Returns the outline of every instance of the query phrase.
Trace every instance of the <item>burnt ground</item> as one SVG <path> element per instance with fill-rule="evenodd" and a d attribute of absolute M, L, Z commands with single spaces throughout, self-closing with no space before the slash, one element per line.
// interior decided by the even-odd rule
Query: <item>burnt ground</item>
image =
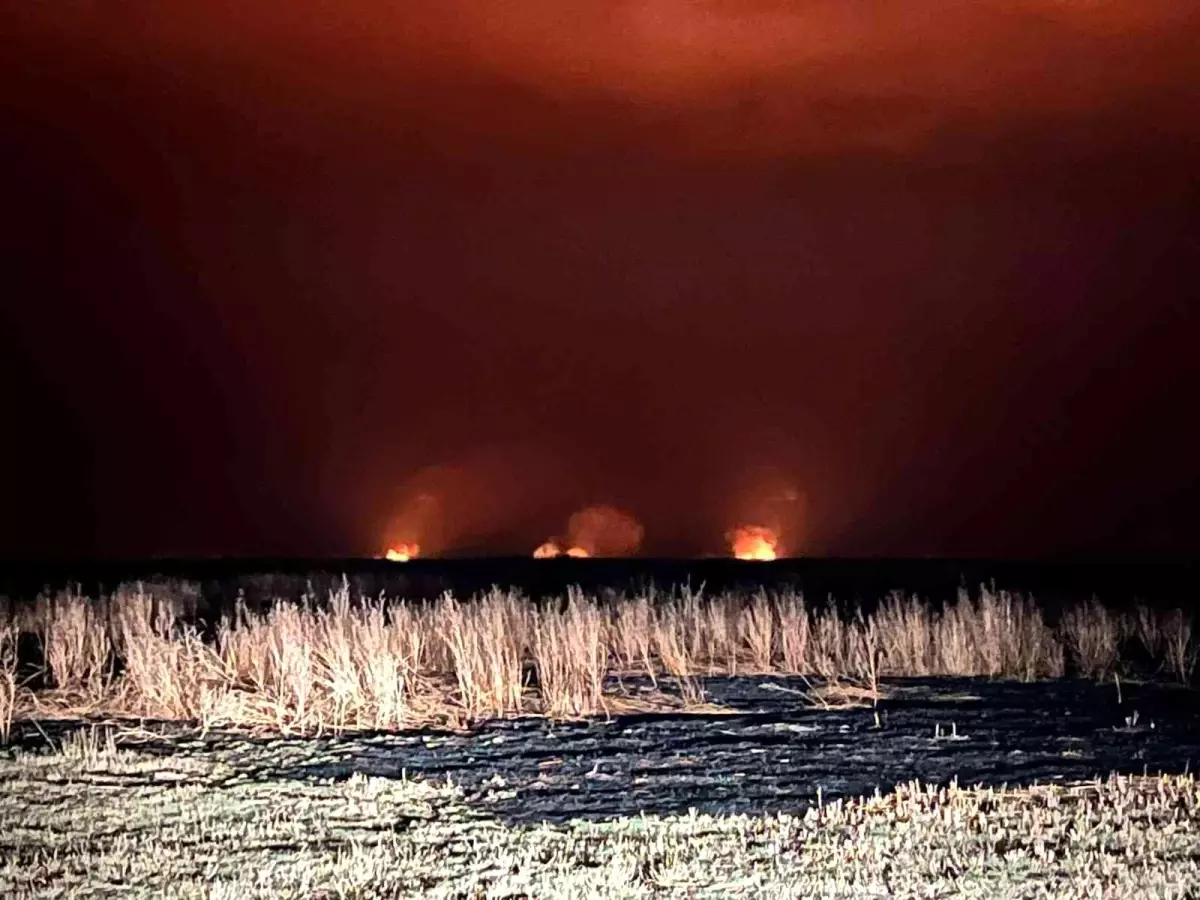
<path fill-rule="evenodd" d="M 450 778 L 465 791 L 466 801 L 511 825 L 698 811 L 708 814 L 802 812 L 818 800 L 883 792 L 907 782 L 1007 785 L 1078 781 L 1110 775 L 1187 771 L 1200 760 L 1200 693 L 1160 685 L 1123 683 L 1120 704 L 1114 685 L 1074 680 L 1022 683 L 976 679 L 906 679 L 886 682 L 890 697 L 880 703 L 878 727 L 873 709 L 814 710 L 796 693 L 805 683 L 777 676 L 705 679 L 707 698 L 731 710 L 723 715 L 646 715 L 576 723 L 553 723 L 539 717 L 489 722 L 465 734 L 426 731 L 401 734 L 354 734 L 320 738 L 251 738 L 236 734 L 178 735 L 154 739 L 141 748 L 165 755 L 212 752 L 238 764 L 239 780 L 344 779 L 355 773 L 383 777 Z M 14 740 L 29 746 L 45 739 L 25 722 L 14 729 Z M 40 727 L 51 738 L 67 724 Z"/>

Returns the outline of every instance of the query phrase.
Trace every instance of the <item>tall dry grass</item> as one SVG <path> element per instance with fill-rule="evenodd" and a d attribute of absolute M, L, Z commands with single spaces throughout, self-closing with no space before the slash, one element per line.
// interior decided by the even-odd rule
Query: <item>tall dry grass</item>
<path fill-rule="evenodd" d="M 113 647 L 121 665 L 122 674 L 117 686 L 128 708 L 139 716 L 207 720 L 212 714 L 213 703 L 224 691 L 220 660 L 216 648 L 203 640 L 196 627 L 180 618 L 186 611 L 186 603 L 173 595 L 155 594 L 143 584 L 129 589 L 119 589 L 108 604 L 107 621 Z"/>
<path fill-rule="evenodd" d="M 35 603 L 41 608 L 34 612 L 40 624 L 46 664 L 55 685 L 62 690 L 96 693 L 102 693 L 111 674 L 111 639 L 106 602 L 90 603 L 70 591 L 53 597 L 40 596 Z"/>
<path fill-rule="evenodd" d="M 1166 649 L 1166 659 L 1169 670 L 1180 682 L 1186 684 L 1191 682 L 1200 656 L 1200 648 L 1193 633 L 1193 622 L 1191 616 L 1176 608 L 1162 619 L 1163 643 Z"/>
<path fill-rule="evenodd" d="M 1182 684 L 1191 684 L 1200 656 L 1200 642 L 1194 632 L 1193 616 L 1178 608 L 1165 611 L 1156 611 L 1140 605 L 1134 614 L 1124 622 L 1124 631 L 1138 640 L 1146 655 L 1151 659 L 1160 661 L 1162 669 Z"/>
<path fill-rule="evenodd" d="M 562 610 L 534 609 L 531 614 L 532 652 L 545 714 L 556 717 L 577 717 L 593 714 L 604 708 L 604 684 L 609 665 L 611 624 L 607 615 L 594 603 L 576 591 L 571 591 Z"/>
<path fill-rule="evenodd" d="M 556 602 L 536 604 L 519 594 L 496 589 L 466 602 L 447 594 L 434 603 L 353 598 L 346 582 L 324 601 L 278 602 L 258 613 L 239 603 L 205 635 L 194 622 L 194 595 L 163 585 L 129 585 L 96 602 L 72 592 L 38 601 L 0 620 L 0 729 L 22 708 L 15 678 L 18 633 L 39 635 L 52 691 L 39 701 L 129 715 L 198 721 L 206 726 L 241 725 L 307 733 L 353 729 L 395 729 L 436 721 L 457 722 L 528 713 L 562 717 L 588 716 L 608 710 L 614 675 L 640 674 L 690 704 L 702 701 L 704 676 L 787 673 L 816 679 L 878 700 L 881 679 L 899 676 L 981 676 L 1026 679 L 1063 676 L 1069 659 L 1080 673 L 1102 678 L 1122 666 L 1120 648 L 1132 640 L 1181 682 L 1193 678 L 1200 653 L 1190 617 L 1178 610 L 1162 613 L 1143 608 L 1122 617 L 1093 601 L 1068 610 L 1053 627 L 1030 598 L 986 588 L 941 606 L 896 593 L 869 613 L 832 602 L 811 606 L 799 592 L 709 595 L 689 589 L 601 599 L 573 591 Z"/>
<path fill-rule="evenodd" d="M 633 599 L 623 598 L 618 600 L 609 617 L 612 658 L 618 664 L 618 668 L 626 672 L 644 671 L 656 684 L 656 656 L 654 636 L 654 613 L 650 597 L 645 596 Z"/>
<path fill-rule="evenodd" d="M 408 725 L 422 657 L 424 630 L 411 606 L 391 606 L 381 599 L 353 604 L 345 586 L 331 597 L 327 609 L 316 609 L 312 604 L 276 603 L 264 614 L 252 613 L 239 603 L 232 617 L 224 617 L 217 626 L 216 651 L 226 695 L 213 707 L 237 710 L 240 717 L 267 721 L 284 730 L 317 731 L 353 728 L 388 729 Z"/>
<path fill-rule="evenodd" d="M 0 743 L 8 743 L 16 701 L 17 685 L 16 681 L 18 632 L 15 623 L 5 614 L 0 614 Z"/>
<path fill-rule="evenodd" d="M 524 658 L 532 610 L 530 604 L 519 595 L 495 589 L 474 602 L 462 602 L 449 595 L 444 596 L 434 609 L 432 616 L 434 632 L 448 648 L 457 682 L 461 704 L 472 716 L 518 714 L 525 710 Z"/>
<path fill-rule="evenodd" d="M 775 636 L 776 628 L 776 615 L 768 596 L 763 592 L 759 592 L 749 600 L 738 616 L 738 641 L 747 651 L 750 668 L 766 671 L 771 670 L 777 657 Z"/>
<path fill-rule="evenodd" d="M 1064 673 L 1064 657 L 1061 639 L 1045 621 L 1041 611 L 1032 600 L 1009 592 L 983 589 L 977 598 L 970 597 L 965 590 L 959 592 L 958 600 L 933 619 L 933 639 L 936 650 L 934 670 L 922 674 L 1013 677 L 1028 681 L 1041 677 L 1061 677 Z"/>
<path fill-rule="evenodd" d="M 1073 658 L 1079 673 L 1086 677 L 1100 679 L 1114 672 L 1119 661 L 1119 645 L 1127 628 L 1124 618 L 1110 612 L 1096 600 L 1092 600 L 1067 610 L 1062 617 L 1061 629 L 1068 654 Z"/>
<path fill-rule="evenodd" d="M 790 591 L 776 597 L 775 612 L 778 617 L 779 645 L 779 666 L 784 673 L 803 674 L 808 656 L 812 619 L 802 596 L 794 592 Z"/>

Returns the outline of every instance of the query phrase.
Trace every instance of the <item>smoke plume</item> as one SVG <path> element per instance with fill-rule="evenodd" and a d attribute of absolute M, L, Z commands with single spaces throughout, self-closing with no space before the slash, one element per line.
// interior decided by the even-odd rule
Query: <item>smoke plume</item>
<path fill-rule="evenodd" d="M 640 546 L 644 535 L 643 526 L 630 514 L 611 506 L 601 505 L 588 507 L 573 514 L 568 522 L 567 534 L 570 545 L 581 549 L 591 556 L 619 557 L 634 555 Z"/>

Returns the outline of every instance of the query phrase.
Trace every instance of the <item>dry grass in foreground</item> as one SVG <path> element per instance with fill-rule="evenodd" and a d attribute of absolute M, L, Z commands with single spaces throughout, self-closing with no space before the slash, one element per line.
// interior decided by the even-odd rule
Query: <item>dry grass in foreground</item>
<path fill-rule="evenodd" d="M 1190 618 L 1179 610 L 1116 615 L 1094 601 L 1069 610 L 1053 627 L 1029 598 L 985 589 L 939 609 L 915 598 L 893 596 L 870 614 L 808 604 L 798 593 L 706 596 L 687 590 L 602 601 L 576 592 L 546 605 L 498 589 L 466 603 L 448 595 L 430 604 L 380 598 L 353 602 L 345 586 L 325 602 L 277 602 L 263 613 L 239 607 L 203 634 L 194 621 L 195 595 L 183 585 L 164 590 L 132 586 L 98 600 L 66 593 L 0 613 L 0 740 L 14 717 L 91 715 L 189 720 L 208 726 L 257 727 L 304 733 L 358 729 L 394 729 L 431 724 L 463 725 L 480 718 L 530 714 L 569 718 L 628 711 L 640 704 L 620 691 L 620 676 L 641 673 L 666 688 L 654 702 L 661 709 L 702 704 L 703 676 L 778 673 L 814 678 L 813 703 L 872 703 L 881 697 L 880 679 L 893 676 L 979 676 L 1030 679 L 1062 676 L 1067 666 L 1091 677 L 1111 677 L 1122 670 L 1122 649 L 1131 647 L 1182 683 L 1190 681 L 1199 653 Z M 34 635 L 42 648 L 47 685 L 37 693 L 17 683 L 17 642 L 20 634 Z"/>
<path fill-rule="evenodd" d="M 56 754 L 7 753 L 0 760 L 0 895 L 15 898 L 333 898 L 471 897 L 616 898 L 974 897 L 979 898 L 1184 898 L 1200 883 L 1200 787 L 1192 777 L 1116 777 L 1086 784 L 1006 790 L 906 785 L 885 796 L 831 803 L 800 816 L 647 816 L 601 823 L 579 821 L 561 826 L 508 826 L 466 801 L 455 786 L 355 776 L 344 781 L 262 780 L 242 769 L 263 763 L 191 750 L 174 757 L 144 755 L 92 730 L 66 741 Z"/>

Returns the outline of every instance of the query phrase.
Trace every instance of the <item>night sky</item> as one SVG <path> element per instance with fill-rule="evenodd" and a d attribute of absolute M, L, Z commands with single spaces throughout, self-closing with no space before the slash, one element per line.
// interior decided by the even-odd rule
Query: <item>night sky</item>
<path fill-rule="evenodd" d="M 0 180 L 4 201 L 1 395 L 4 454 L 0 558 L 192 555 L 374 555 L 398 529 L 416 530 L 429 553 L 528 553 L 587 504 L 610 504 L 638 518 L 644 555 L 718 554 L 732 525 L 775 516 L 796 554 L 1038 556 L 1080 553 L 1194 553 L 1200 545 L 1200 7 L 1192 0 L 804 0 L 349 0 L 320 4 L 294 0 L 18 0 L 0 10 Z"/>

